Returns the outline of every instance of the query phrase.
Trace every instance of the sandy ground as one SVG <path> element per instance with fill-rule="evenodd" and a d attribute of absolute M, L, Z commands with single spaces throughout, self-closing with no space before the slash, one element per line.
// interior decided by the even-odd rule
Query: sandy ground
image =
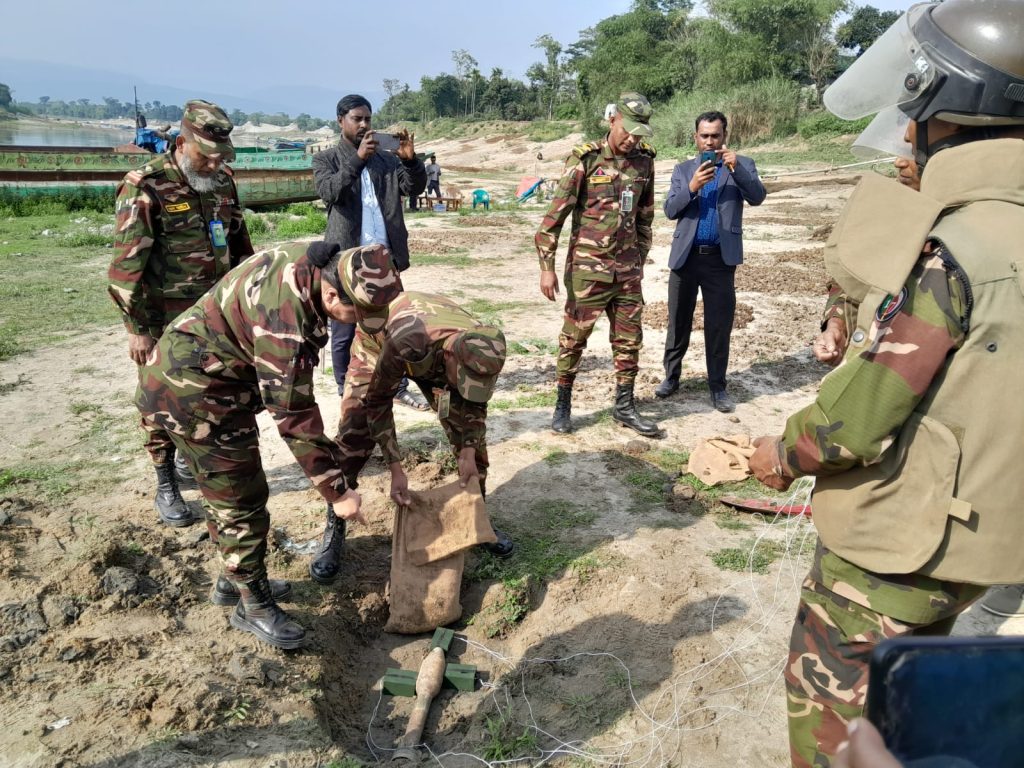
<path fill-rule="evenodd" d="M 737 275 L 744 322 L 733 335 L 730 387 L 740 405 L 731 417 L 712 410 L 704 387 L 703 340 L 695 333 L 681 392 L 666 401 L 654 400 L 662 348 L 671 225 L 659 212 L 645 289 L 648 321 L 637 390 L 643 412 L 662 424 L 663 440 L 641 440 L 606 418 L 614 388 L 605 320 L 593 335 L 576 389 L 573 435 L 551 434 L 549 407 L 493 410 L 488 424 L 492 466 L 487 507 L 495 522 L 513 531 L 531 527 L 530 511 L 539 501 L 564 502 L 589 513 L 569 530 L 588 563 L 547 581 L 529 581 L 530 612 L 507 633 L 489 636 L 486 617 L 501 609 L 503 590 L 498 582 L 466 582 L 463 592 L 464 617 L 448 660 L 477 665 L 484 683 L 476 693 L 443 693 L 430 712 L 426 740 L 441 765 L 477 765 L 485 756 L 569 765 L 782 766 L 788 765 L 782 671 L 789 629 L 814 532 L 809 522 L 750 519 L 746 530 L 726 526 L 670 478 L 659 500 L 640 504 L 629 481 L 647 450 L 690 451 L 703 436 L 777 433 L 788 414 L 811 400 L 824 369 L 808 354 L 822 302 L 821 228 L 833 222 L 852 187 L 843 179 L 819 176 L 776 185 L 763 207 L 747 212 L 747 261 Z M 176 531 L 156 525 L 148 463 L 131 439 L 105 457 L 122 477 L 113 491 L 72 490 L 59 504 L 11 495 L 0 507 L 0 766 L 237 766 L 247 768 L 322 766 L 347 756 L 359 761 L 386 760 L 412 709 L 411 699 L 382 697 L 375 685 L 387 667 L 417 668 L 430 639 L 384 634 L 392 507 L 386 502 L 384 469 L 371 462 L 361 489 L 371 525 L 350 531 L 342 577 L 335 587 L 321 588 L 306 577 L 308 555 L 293 550 L 319 537 L 323 508 L 268 420 L 263 419 L 263 453 L 272 491 L 271 574 L 295 580 L 290 611 L 310 630 L 311 642 L 302 652 L 281 653 L 229 628 L 226 612 L 205 599 L 216 570 L 211 546 L 196 527 Z M 89 400 L 130 435 L 134 375 L 120 328 L 112 328 L 0 364 L 0 383 L 22 382 L 0 397 L 0 466 L 75 458 L 91 422 L 71 405 Z M 528 347 L 555 341 L 562 315 L 539 294 L 532 235 L 544 209 L 530 205 L 517 212 L 474 217 L 440 216 L 410 220 L 413 268 L 405 275 L 407 288 L 499 303 L 507 337 Z M 449 182 L 511 190 L 522 174 L 556 175 L 573 139 L 541 146 L 492 137 L 432 144 Z M 510 355 L 496 397 L 503 400 L 552 389 L 552 354 Z M 764 575 L 719 570 L 707 555 L 724 547 L 781 552 Z M 1001 622 L 972 609 L 958 623 L 958 633 L 1021 632 L 1024 622 Z M 420 456 L 409 461 L 414 487 L 448 481 L 439 464 Z M 331 377 L 322 374 L 317 385 L 326 424 L 336 423 L 339 406 Z M 417 254 L 463 253 L 470 254 L 471 266 L 416 266 Z M 429 426 L 431 418 L 400 408 L 400 435 Z M 659 161 L 658 174 L 665 183 L 672 164 Z"/>

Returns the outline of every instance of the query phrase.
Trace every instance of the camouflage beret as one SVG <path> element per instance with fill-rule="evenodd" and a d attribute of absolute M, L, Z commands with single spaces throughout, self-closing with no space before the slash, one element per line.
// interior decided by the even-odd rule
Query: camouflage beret
<path fill-rule="evenodd" d="M 445 354 L 446 377 L 448 381 L 464 399 L 474 402 L 487 402 L 492 396 L 498 376 L 504 365 L 506 357 L 506 342 L 502 331 L 495 327 L 484 325 L 452 335 L 445 343 Z"/>
<path fill-rule="evenodd" d="M 202 100 L 189 100 L 184 106 L 184 112 L 181 124 L 182 134 L 196 143 L 201 153 L 207 156 L 219 154 L 222 160 L 229 161 L 235 158 L 234 148 L 229 136 L 234 126 L 224 111 L 216 104 Z"/>
<path fill-rule="evenodd" d="M 629 134 L 644 137 L 653 137 L 653 129 L 649 126 L 649 121 L 653 113 L 653 109 L 647 99 L 642 95 L 636 92 L 626 92 L 621 94 L 616 106 L 624 127 Z"/>
<path fill-rule="evenodd" d="M 364 331 L 372 334 L 382 330 L 387 320 L 389 304 L 404 291 L 401 279 L 393 263 L 390 253 L 383 245 L 376 244 L 349 249 L 343 253 L 339 263 L 339 275 L 344 292 L 351 298 L 360 318 L 358 322 Z"/>

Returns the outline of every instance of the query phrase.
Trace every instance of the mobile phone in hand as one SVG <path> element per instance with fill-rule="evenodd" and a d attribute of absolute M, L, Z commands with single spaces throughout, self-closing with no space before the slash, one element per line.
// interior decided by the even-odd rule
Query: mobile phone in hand
<path fill-rule="evenodd" d="M 919 759 L 930 765 L 983 768 L 1021 765 L 1024 758 L 1024 637 L 905 637 L 883 642 L 876 647 L 870 660 L 867 708 L 867 717 L 878 727 L 888 748 L 906 765 L 916 765 Z"/>
<path fill-rule="evenodd" d="M 716 165 L 718 161 L 718 156 L 716 152 L 712 150 L 706 150 L 701 152 L 699 159 L 699 166 L 709 162 Z"/>
<path fill-rule="evenodd" d="M 388 151 L 386 152 L 396 153 L 400 146 L 400 139 L 396 135 L 388 133 L 374 132 L 374 137 L 378 144 L 378 150 Z"/>

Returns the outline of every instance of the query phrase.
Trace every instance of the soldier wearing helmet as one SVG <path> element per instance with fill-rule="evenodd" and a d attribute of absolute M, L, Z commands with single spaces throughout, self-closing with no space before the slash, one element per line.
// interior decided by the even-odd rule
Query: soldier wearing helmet
<path fill-rule="evenodd" d="M 771 487 L 785 490 L 796 476 L 817 476 L 812 503 L 819 544 L 802 592 L 785 671 L 793 765 L 826 767 L 847 735 L 846 724 L 864 711 L 870 652 L 880 641 L 906 634 L 948 634 L 957 616 L 991 585 L 1024 582 L 1024 519 L 1018 508 L 1024 481 L 1017 465 L 1024 404 L 1008 384 L 1024 366 L 1024 239 L 1024 77 L 1024 4 L 1019 0 L 950 0 L 911 7 L 825 94 L 825 105 L 847 120 L 875 112 L 906 115 L 906 138 L 922 171 L 919 193 L 868 174 L 853 193 L 826 247 L 826 266 L 843 291 L 859 305 L 842 363 L 823 380 L 816 401 L 788 419 L 783 435 L 760 439 L 750 465 L 756 476 Z"/>

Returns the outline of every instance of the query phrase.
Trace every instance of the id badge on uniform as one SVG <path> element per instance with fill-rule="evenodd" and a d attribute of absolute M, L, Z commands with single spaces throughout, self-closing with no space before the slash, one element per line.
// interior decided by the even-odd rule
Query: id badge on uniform
<path fill-rule="evenodd" d="M 632 212 L 633 207 L 633 200 L 634 196 L 631 189 L 626 189 L 622 191 L 620 198 L 620 211 L 624 213 Z"/>
<path fill-rule="evenodd" d="M 227 244 L 227 240 L 222 220 L 214 219 L 209 222 L 209 228 L 212 244 L 216 247 L 225 247 Z"/>
<path fill-rule="evenodd" d="M 448 419 L 450 411 L 451 392 L 447 389 L 437 393 L 437 410 L 439 419 Z"/>

